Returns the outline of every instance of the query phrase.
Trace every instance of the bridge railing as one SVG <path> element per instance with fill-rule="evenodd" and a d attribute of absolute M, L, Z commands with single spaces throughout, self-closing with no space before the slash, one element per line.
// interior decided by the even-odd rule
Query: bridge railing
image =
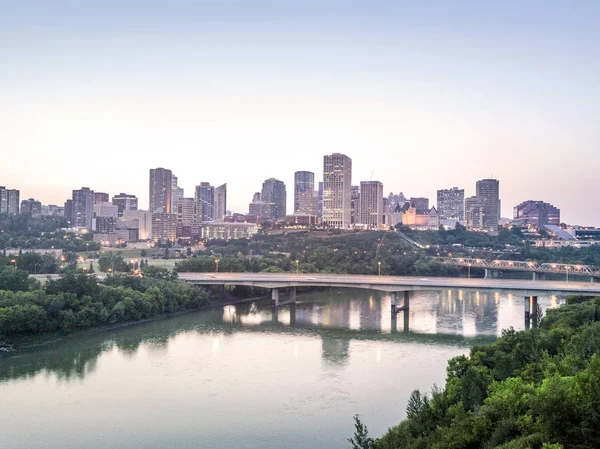
<path fill-rule="evenodd" d="M 495 270 L 504 270 L 527 271 L 536 272 L 572 274 L 578 274 L 596 276 L 600 276 L 600 268 L 587 265 L 578 264 L 548 263 L 538 264 L 537 262 L 529 261 L 492 260 L 472 258 L 441 258 L 443 263 L 451 265 L 467 267 L 480 267 Z"/>

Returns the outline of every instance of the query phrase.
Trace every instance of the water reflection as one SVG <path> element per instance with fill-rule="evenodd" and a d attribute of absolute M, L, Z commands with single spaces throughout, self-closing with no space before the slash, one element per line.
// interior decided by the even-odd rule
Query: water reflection
<path fill-rule="evenodd" d="M 497 337 L 503 328 L 523 329 L 524 301 L 522 297 L 491 292 L 475 292 L 448 290 L 437 292 L 411 292 L 410 310 L 398 312 L 394 320 L 391 310 L 391 295 L 360 290 L 342 291 L 332 290 L 299 295 L 297 304 L 272 308 L 269 301 L 257 301 L 188 314 L 131 327 L 77 337 L 44 347 L 18 353 L 0 360 L 0 381 L 51 373 L 59 380 L 82 379 L 95 371 L 98 358 L 109 351 L 118 351 L 125 359 L 134 357 L 142 345 L 157 358 L 167 353 L 170 341 L 178 334 L 192 332 L 200 335 L 225 336 L 240 332 L 279 333 L 294 335 L 311 335 L 321 337 L 322 362 L 334 365 L 342 365 L 348 362 L 350 340 L 365 339 L 411 341 L 425 341 L 464 344 L 464 338 Z M 560 305 L 560 300 L 555 297 L 539 297 L 538 302 L 542 310 Z M 213 352 L 218 351 L 219 339 L 213 339 Z"/>

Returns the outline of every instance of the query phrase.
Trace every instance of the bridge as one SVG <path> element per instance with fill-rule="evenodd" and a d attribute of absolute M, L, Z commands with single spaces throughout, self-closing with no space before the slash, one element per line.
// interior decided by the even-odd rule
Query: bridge
<path fill-rule="evenodd" d="M 490 290 L 524 295 L 525 307 L 524 313 L 526 325 L 528 327 L 532 311 L 537 310 L 537 299 L 539 295 L 584 295 L 593 296 L 600 295 L 600 283 L 553 281 L 519 280 L 491 278 L 404 277 L 396 276 L 319 274 L 281 273 L 179 273 L 179 279 L 195 285 L 239 285 L 265 288 L 271 290 L 272 306 L 276 307 L 286 304 L 296 304 L 296 287 L 315 287 L 356 288 L 380 291 L 389 293 L 391 297 L 391 312 L 395 322 L 396 313 L 401 311 L 408 312 L 410 305 L 410 292 L 418 290 L 437 290 L 456 289 L 473 291 Z M 289 291 L 289 300 L 280 303 L 280 292 L 283 288 Z M 403 303 L 399 306 L 398 299 L 400 293 L 403 297 Z"/>
<path fill-rule="evenodd" d="M 485 268 L 485 278 L 498 277 L 499 272 L 507 270 L 512 271 L 531 272 L 533 275 L 533 280 L 538 280 L 543 278 L 543 274 L 564 274 L 567 280 L 569 275 L 576 275 L 589 277 L 591 282 L 600 277 L 600 268 L 592 266 L 580 264 L 548 263 L 541 264 L 531 261 L 491 260 L 472 258 L 437 258 L 445 264 L 470 268 L 472 267 Z"/>

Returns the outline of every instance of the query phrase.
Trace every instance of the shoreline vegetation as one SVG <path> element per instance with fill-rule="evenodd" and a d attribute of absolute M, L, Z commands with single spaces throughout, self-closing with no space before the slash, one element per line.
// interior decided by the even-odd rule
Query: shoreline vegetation
<path fill-rule="evenodd" d="M 567 304 L 557 309 L 548 310 L 539 327 L 524 331 L 504 330 L 501 337 L 491 344 L 472 346 L 469 356 L 458 356 L 448 361 L 445 389 L 434 386 L 430 394 L 413 391 L 406 407 L 407 418 L 377 439 L 370 438 L 366 426 L 355 415 L 355 434 L 349 441 L 353 449 L 482 449 L 556 449 L 600 447 L 600 297 L 593 298 L 572 296 L 567 298 Z"/>

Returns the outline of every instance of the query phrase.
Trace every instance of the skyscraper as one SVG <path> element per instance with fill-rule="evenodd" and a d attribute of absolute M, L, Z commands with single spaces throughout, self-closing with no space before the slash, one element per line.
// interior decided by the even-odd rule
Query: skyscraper
<path fill-rule="evenodd" d="M 360 186 L 352 186 L 351 199 L 351 224 L 359 224 L 361 219 L 360 214 L 361 214 L 360 207 Z"/>
<path fill-rule="evenodd" d="M 499 221 L 501 216 L 500 209 L 499 186 L 499 181 L 495 179 L 484 179 L 476 182 L 476 196 L 482 200 L 483 204 L 483 217 L 482 228 L 484 229 L 497 230 Z"/>
<path fill-rule="evenodd" d="M 369 228 L 377 228 L 383 224 L 383 184 L 378 181 L 362 181 L 360 184 L 360 223 L 367 226 Z"/>
<path fill-rule="evenodd" d="M 94 192 L 94 204 L 97 204 L 109 202 L 109 197 L 108 193 L 100 192 Z"/>
<path fill-rule="evenodd" d="M 173 212 L 176 217 L 177 226 L 176 233 L 177 238 L 185 238 L 198 237 L 200 234 L 200 227 L 202 220 L 201 208 L 196 198 L 180 198 L 175 200 L 174 205 Z"/>
<path fill-rule="evenodd" d="M 172 174 L 171 170 L 160 168 L 150 170 L 149 195 L 149 209 L 152 214 L 157 211 L 165 213 L 171 213 L 172 197 Z"/>
<path fill-rule="evenodd" d="M 484 229 L 484 216 L 485 204 L 482 198 L 475 196 L 465 199 L 465 223 L 467 228 L 472 229 Z"/>
<path fill-rule="evenodd" d="M 460 221 L 464 220 L 465 211 L 464 196 L 464 189 L 458 189 L 456 186 L 451 189 L 442 189 L 437 191 L 437 210 L 441 219 L 455 219 Z"/>
<path fill-rule="evenodd" d="M 271 178 L 264 181 L 261 193 L 261 198 L 264 204 L 263 218 L 274 219 L 284 218 L 286 214 L 286 200 L 287 200 L 285 184 L 281 181 L 274 178 Z"/>
<path fill-rule="evenodd" d="M 314 173 L 307 171 L 296 171 L 294 177 L 294 213 L 298 212 L 300 211 L 299 200 L 299 193 L 309 190 L 314 190 Z"/>
<path fill-rule="evenodd" d="M 201 208 L 203 222 L 214 221 L 215 217 L 214 209 L 215 201 L 215 190 L 214 186 L 211 186 L 209 182 L 201 182 L 200 185 L 196 186 L 195 197 L 198 203 Z"/>
<path fill-rule="evenodd" d="M 348 156 L 338 153 L 324 156 L 324 162 L 323 171 L 324 175 L 323 188 L 323 224 L 334 227 L 341 228 L 350 226 L 351 222 L 351 192 L 352 187 L 351 183 L 352 161 Z"/>
<path fill-rule="evenodd" d="M 527 224 L 535 226 L 553 225 L 560 226 L 560 209 L 548 203 L 541 201 L 534 201 L 530 200 L 521 203 L 514 207 L 514 219 L 525 226 Z"/>
<path fill-rule="evenodd" d="M 178 178 L 173 174 L 172 173 L 171 192 L 171 210 L 174 214 L 174 205 L 176 200 L 181 199 L 184 197 L 184 189 L 178 186 Z"/>
<path fill-rule="evenodd" d="M 119 217 L 123 216 L 125 210 L 138 210 L 138 199 L 135 195 L 123 193 L 119 193 L 118 195 L 114 195 L 112 199 L 112 204 L 118 206 L 118 213 Z"/>
<path fill-rule="evenodd" d="M 0 186 L 0 214 L 15 215 L 19 213 L 19 207 L 20 191 L 13 189 L 7 189 L 3 186 Z"/>
<path fill-rule="evenodd" d="M 214 219 L 218 222 L 222 222 L 227 214 L 227 185 L 226 183 L 222 185 L 215 188 L 214 193 Z"/>
<path fill-rule="evenodd" d="M 71 226 L 78 228 L 85 228 L 92 231 L 92 225 L 94 201 L 94 192 L 87 187 L 82 187 L 81 189 L 72 191 L 72 213 Z"/>

